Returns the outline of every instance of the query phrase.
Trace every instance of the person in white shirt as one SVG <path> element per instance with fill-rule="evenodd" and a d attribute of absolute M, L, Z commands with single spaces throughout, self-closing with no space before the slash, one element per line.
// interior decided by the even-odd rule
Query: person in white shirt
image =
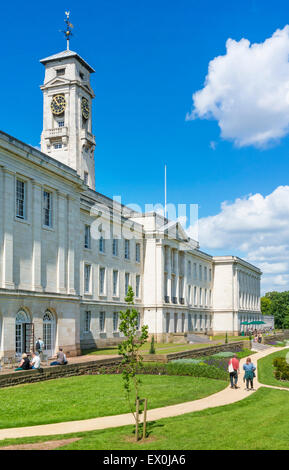
<path fill-rule="evenodd" d="M 32 354 L 31 368 L 34 369 L 39 369 L 40 367 L 41 362 L 40 359 L 39 355 L 34 352 Z"/>

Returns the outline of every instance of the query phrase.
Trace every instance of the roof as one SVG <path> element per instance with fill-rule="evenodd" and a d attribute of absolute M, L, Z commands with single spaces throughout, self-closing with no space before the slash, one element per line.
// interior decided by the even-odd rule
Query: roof
<path fill-rule="evenodd" d="M 79 60 L 80 63 L 88 69 L 90 73 L 94 73 L 95 71 L 80 55 L 73 51 L 69 50 L 66 50 L 59 53 L 50 56 L 40 60 L 41 63 L 45 65 L 47 63 L 52 61 L 64 59 L 72 57 L 74 57 Z"/>

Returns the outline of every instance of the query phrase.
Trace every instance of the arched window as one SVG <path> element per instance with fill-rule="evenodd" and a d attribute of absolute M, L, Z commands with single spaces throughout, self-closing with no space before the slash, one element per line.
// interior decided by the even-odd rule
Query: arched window
<path fill-rule="evenodd" d="M 21 355 L 23 353 L 28 351 L 30 347 L 31 337 L 32 333 L 33 333 L 31 328 L 30 319 L 28 315 L 24 310 L 20 310 L 16 315 L 15 330 L 15 350 L 17 355 Z"/>
<path fill-rule="evenodd" d="M 43 317 L 43 333 L 44 351 L 49 357 L 53 355 L 54 354 L 55 344 L 55 334 L 56 330 L 55 325 L 55 318 L 53 314 L 49 311 L 46 311 Z"/>

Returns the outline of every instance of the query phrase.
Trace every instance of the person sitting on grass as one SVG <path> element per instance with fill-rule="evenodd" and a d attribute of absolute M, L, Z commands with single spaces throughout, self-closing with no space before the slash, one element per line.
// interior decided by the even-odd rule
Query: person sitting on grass
<path fill-rule="evenodd" d="M 28 357 L 26 353 L 23 353 L 22 356 L 22 358 L 20 362 L 18 367 L 14 369 L 16 370 L 14 371 L 29 370 L 30 368 L 30 362 Z"/>
<path fill-rule="evenodd" d="M 30 364 L 32 369 L 40 369 L 41 362 L 39 354 L 35 352 L 32 352 L 32 360 Z"/>
<path fill-rule="evenodd" d="M 58 365 L 66 365 L 67 363 L 66 357 L 64 353 L 62 348 L 59 348 L 59 351 L 57 353 L 57 360 L 50 363 L 51 366 Z"/>
<path fill-rule="evenodd" d="M 243 365 L 243 368 L 245 372 L 244 378 L 246 381 L 246 390 L 249 391 L 249 384 L 250 382 L 251 390 L 253 390 L 253 379 L 255 376 L 255 372 L 256 368 L 252 362 L 250 357 L 249 356 L 246 360 L 246 364 Z"/>

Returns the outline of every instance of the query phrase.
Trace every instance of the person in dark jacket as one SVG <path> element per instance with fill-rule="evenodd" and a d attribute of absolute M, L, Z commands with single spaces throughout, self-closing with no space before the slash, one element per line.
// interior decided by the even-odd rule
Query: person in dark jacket
<path fill-rule="evenodd" d="M 245 372 L 244 378 L 246 381 L 246 390 L 249 391 L 249 383 L 252 391 L 253 389 L 253 380 L 255 376 L 255 372 L 256 368 L 252 362 L 250 357 L 249 356 L 246 360 L 246 364 L 243 365 L 243 368 Z"/>
<path fill-rule="evenodd" d="M 15 369 L 15 371 L 25 370 L 29 370 L 30 368 L 30 362 L 28 357 L 26 353 L 23 353 L 22 355 L 22 359 L 18 367 L 18 368 Z"/>

